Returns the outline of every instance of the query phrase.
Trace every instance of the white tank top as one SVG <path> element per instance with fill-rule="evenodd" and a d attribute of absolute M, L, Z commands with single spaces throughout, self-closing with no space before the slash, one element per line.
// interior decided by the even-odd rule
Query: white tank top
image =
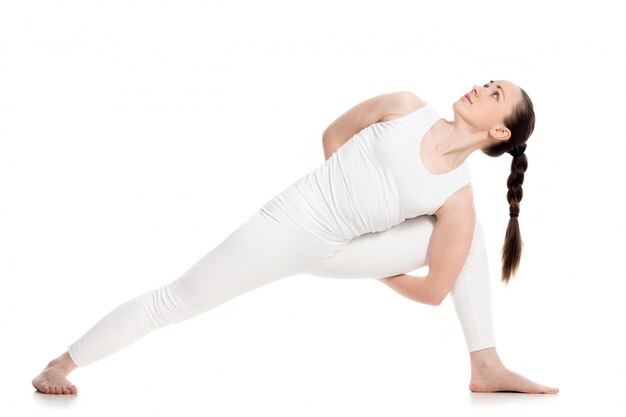
<path fill-rule="evenodd" d="M 302 177 L 283 192 L 269 201 L 279 204 L 285 212 L 289 210 L 289 195 L 298 200 L 298 207 L 291 210 L 299 215 L 306 214 L 318 226 L 340 239 L 350 239 L 366 233 L 386 230 L 410 218 L 427 214 L 434 214 L 452 194 L 470 182 L 470 175 L 467 161 L 452 171 L 439 175 L 433 174 L 426 170 L 420 156 L 420 145 L 423 137 L 430 127 L 441 118 L 430 105 L 426 105 L 404 116 L 389 121 L 374 123 L 356 134 L 342 146 L 321 166 Z"/>

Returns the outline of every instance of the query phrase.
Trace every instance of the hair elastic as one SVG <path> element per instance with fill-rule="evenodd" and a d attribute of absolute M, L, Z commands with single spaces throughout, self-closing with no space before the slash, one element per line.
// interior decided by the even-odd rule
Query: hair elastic
<path fill-rule="evenodd" d="M 509 213 L 510 217 L 516 217 L 516 219 L 519 215 L 519 213 Z"/>
<path fill-rule="evenodd" d="M 522 155 L 526 149 L 527 146 L 526 143 L 524 143 L 518 147 L 507 152 L 514 157 L 518 157 Z"/>

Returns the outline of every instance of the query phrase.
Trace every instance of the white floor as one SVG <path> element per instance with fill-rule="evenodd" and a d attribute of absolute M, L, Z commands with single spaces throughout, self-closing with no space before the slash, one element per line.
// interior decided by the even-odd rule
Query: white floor
<path fill-rule="evenodd" d="M 413 416 L 417 415 L 442 416 L 580 416 L 584 415 L 623 416 L 626 408 L 623 397 L 614 386 L 604 390 L 599 385 L 592 389 L 561 384 L 563 391 L 555 396 L 541 396 L 510 393 L 476 394 L 460 389 L 459 385 L 446 389 L 442 386 L 433 386 L 428 390 L 420 383 L 398 387 L 388 386 L 381 388 L 357 389 L 353 387 L 344 388 L 339 393 L 332 384 L 321 387 L 293 381 L 285 381 L 279 384 L 269 383 L 260 387 L 229 385 L 217 390 L 212 389 L 206 392 L 202 386 L 186 387 L 182 384 L 174 388 L 136 387 L 140 382 L 135 379 L 134 383 L 119 384 L 118 392 L 102 383 L 83 387 L 83 392 L 73 396 L 50 396 L 22 391 L 18 393 L 4 390 L 4 396 L 9 401 L 11 414 L 3 415 L 42 415 L 48 412 L 62 411 L 64 415 L 88 416 L 133 416 L 142 415 L 157 416 L 186 415 L 255 416 Z M 166 373 L 163 377 L 177 380 L 190 378 L 188 373 Z M 341 381 L 349 382 L 342 376 Z"/>
<path fill-rule="evenodd" d="M 79 387 L 79 394 L 72 396 L 52 396 L 36 393 L 30 386 L 30 380 L 51 356 L 59 353 L 63 342 L 53 333 L 77 333 L 71 322 L 51 321 L 39 325 L 48 341 L 45 346 L 38 343 L 43 339 L 26 333 L 20 345 L 6 346 L 14 358 L 2 371 L 0 415 L 45 415 L 59 412 L 64 415 L 125 416 L 217 415 L 222 416 L 413 416 L 417 415 L 486 416 L 624 415 L 625 405 L 619 375 L 624 375 L 623 362 L 613 362 L 619 356 L 609 348 L 595 361 L 575 362 L 591 345 L 571 343 L 573 334 L 564 331 L 560 337 L 543 334 L 550 325 L 529 317 L 534 326 L 520 326 L 501 305 L 495 327 L 500 328 L 498 349 L 503 360 L 510 368 L 538 381 L 562 389 L 558 395 L 528 395 L 511 393 L 475 394 L 468 391 L 469 371 L 463 338 L 449 298 L 438 309 L 417 304 L 401 298 L 376 282 L 324 279 L 300 276 L 278 282 L 242 296 L 204 315 L 153 333 L 118 353 L 72 373 L 69 379 Z M 515 332 L 507 331 L 511 326 L 518 326 Z M 509 327 L 503 320 L 514 320 Z"/>

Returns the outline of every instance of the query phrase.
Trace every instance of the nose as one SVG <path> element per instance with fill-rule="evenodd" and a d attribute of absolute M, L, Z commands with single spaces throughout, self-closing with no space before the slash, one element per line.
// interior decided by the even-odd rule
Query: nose
<path fill-rule="evenodd" d="M 472 91 L 477 98 L 478 95 L 480 90 L 480 86 L 476 85 L 474 85 L 472 89 Z"/>

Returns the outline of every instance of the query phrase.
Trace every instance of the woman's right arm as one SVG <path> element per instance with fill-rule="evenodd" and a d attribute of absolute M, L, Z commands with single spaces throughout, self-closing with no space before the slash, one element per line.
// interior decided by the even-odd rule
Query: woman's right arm
<path fill-rule="evenodd" d="M 404 274 L 378 279 L 402 295 L 417 302 L 436 306 L 440 305 L 452 288 L 466 261 L 472 241 L 476 221 L 471 186 L 465 186 L 453 194 L 436 213 L 437 220 L 431 236 L 427 253 L 427 260 L 429 271 L 426 277 L 413 276 Z"/>
<path fill-rule="evenodd" d="M 392 116 L 402 116 L 423 105 L 423 101 L 414 94 L 408 91 L 401 91 L 389 93 L 379 95 L 366 100 L 356 105 L 341 115 L 324 130 L 322 139 L 325 159 L 328 159 L 335 151 L 349 140 L 357 133 L 368 126 L 383 120 L 387 117 Z"/>

